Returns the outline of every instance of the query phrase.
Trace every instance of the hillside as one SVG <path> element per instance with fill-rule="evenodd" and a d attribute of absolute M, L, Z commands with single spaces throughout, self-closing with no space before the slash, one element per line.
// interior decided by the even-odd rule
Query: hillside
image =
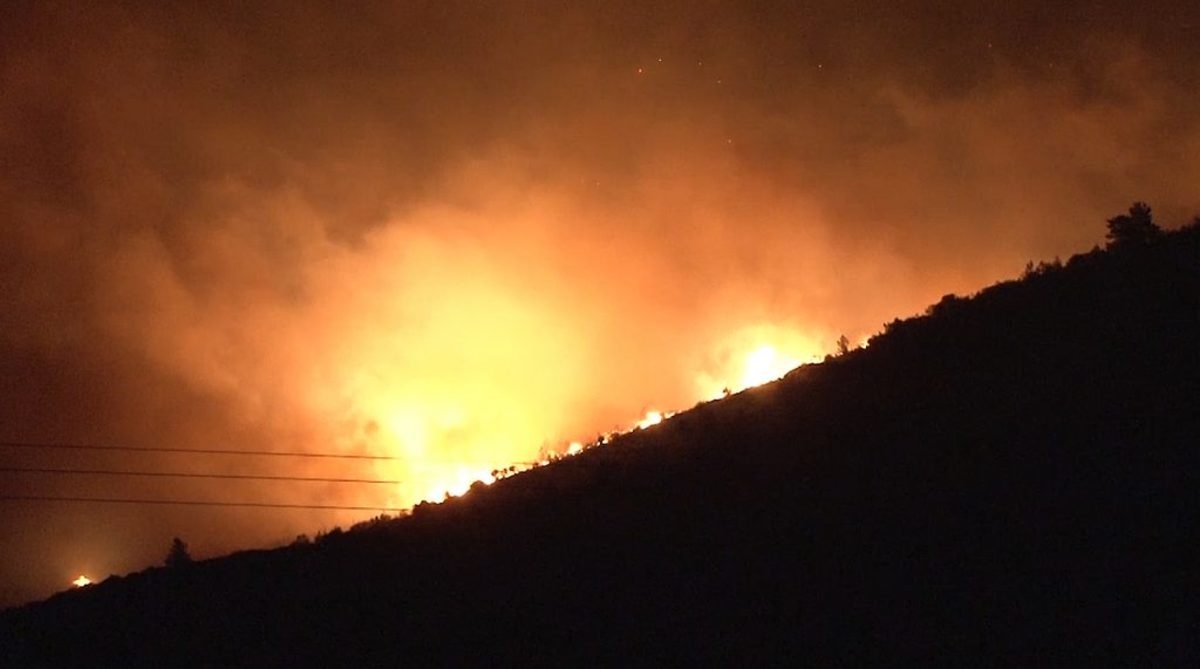
<path fill-rule="evenodd" d="M 418 665 L 473 660 L 557 664 L 706 660 L 740 664 L 789 656 L 846 663 L 973 657 L 1005 662 L 1061 662 L 1121 658 L 1177 663 L 1198 653 L 1197 558 L 1190 545 L 1200 529 L 1200 410 L 1200 226 L 1194 225 L 1145 245 L 1084 254 L 964 298 L 947 297 L 924 316 L 892 323 L 865 348 L 794 371 L 780 381 L 707 404 L 572 458 L 476 489 L 459 499 L 302 546 L 242 553 L 181 568 L 147 570 L 1 614 L 0 655 L 3 664 L 348 664 L 406 660 Z"/>

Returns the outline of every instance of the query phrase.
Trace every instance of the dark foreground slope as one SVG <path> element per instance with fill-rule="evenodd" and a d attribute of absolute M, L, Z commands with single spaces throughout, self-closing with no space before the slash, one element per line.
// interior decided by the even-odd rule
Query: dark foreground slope
<path fill-rule="evenodd" d="M 780 382 L 698 407 L 667 423 L 396 521 L 326 538 L 320 544 L 241 554 L 175 569 L 156 569 L 56 597 L 0 616 L 0 649 L 4 663 L 284 664 L 478 661 L 552 663 L 684 659 L 734 662 L 789 656 L 845 663 L 964 657 L 1041 663 L 1106 659 L 1185 660 L 1197 650 L 1197 559 L 1191 547 L 1200 528 L 1197 450 L 1200 439 L 1200 229 L 1193 227 L 1147 247 L 1083 256 L 967 300 L 945 299 L 928 316 L 893 324 L 867 348 L 793 373 Z"/>

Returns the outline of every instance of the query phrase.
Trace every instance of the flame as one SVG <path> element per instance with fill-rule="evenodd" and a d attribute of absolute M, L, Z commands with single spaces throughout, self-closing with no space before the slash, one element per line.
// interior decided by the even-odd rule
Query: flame
<path fill-rule="evenodd" d="M 664 416 L 660 411 L 651 410 L 646 413 L 645 417 L 636 423 L 636 429 L 644 429 L 663 422 Z"/>
<path fill-rule="evenodd" d="M 346 287 L 335 300 L 320 305 L 329 323 L 338 324 L 330 337 L 329 358 L 315 364 L 312 383 L 304 383 L 306 410 L 330 427 L 328 439 L 345 452 L 386 454 L 396 459 L 375 464 L 377 478 L 401 481 L 383 497 L 390 508 L 407 508 L 421 501 L 435 502 L 467 491 L 474 482 L 493 483 L 496 471 L 532 458 L 539 444 L 554 443 L 578 433 L 573 408 L 584 403 L 582 378 L 587 380 L 589 324 L 559 302 L 558 293 L 536 262 L 511 268 L 509 258 L 492 256 L 487 250 L 505 241 L 416 231 L 411 225 L 378 230 L 369 240 L 367 260 L 354 253 L 332 255 L 320 270 L 321 278 Z M 443 226 L 471 226 L 471 212 L 439 211 L 420 213 Z M 371 504 L 379 503 L 378 489 L 371 490 Z"/>
<path fill-rule="evenodd" d="M 743 388 L 757 386 L 779 378 L 800 364 L 799 360 L 780 354 L 771 344 L 763 344 L 749 353 L 745 357 L 745 368 L 739 383 Z"/>
<path fill-rule="evenodd" d="M 402 481 L 387 497 L 388 508 L 407 508 L 421 501 L 438 502 L 464 494 L 476 484 L 490 485 L 500 478 L 605 445 L 618 435 L 652 427 L 671 417 L 675 413 L 652 408 L 626 428 L 604 433 L 593 440 L 558 441 L 558 448 L 548 448 L 549 436 L 566 425 L 561 415 L 554 414 L 554 382 L 570 384 L 572 378 L 561 376 L 547 378 L 550 383 L 531 393 L 527 386 L 518 392 L 497 395 L 489 379 L 448 381 L 435 375 L 436 369 L 425 369 L 426 374 L 417 384 L 411 379 L 399 384 L 396 369 L 404 365 L 399 359 L 393 365 L 346 379 L 345 396 L 364 428 L 359 439 L 369 450 L 384 450 L 400 457 L 378 466 L 380 474 Z M 801 364 L 817 360 L 823 352 L 813 339 L 786 325 L 760 324 L 738 329 L 712 349 L 706 372 L 698 375 L 696 385 L 700 399 L 712 399 L 775 380 Z M 542 455 L 534 462 L 526 462 L 534 445 L 542 442 Z M 524 369 L 523 360 L 504 360 L 504 369 Z"/>
<path fill-rule="evenodd" d="M 493 472 L 463 467 L 454 467 L 452 473 L 440 476 L 440 482 L 429 489 L 424 498 L 425 501 L 439 501 L 447 498 L 460 496 L 466 493 L 474 484 L 479 483 L 490 485 L 497 480 Z"/>
<path fill-rule="evenodd" d="M 87 586 L 93 583 L 93 581 L 85 575 L 80 575 L 79 577 L 72 581 L 72 583 L 75 587 L 80 588 Z"/>
<path fill-rule="evenodd" d="M 527 202 L 523 194 L 513 201 L 518 209 L 504 214 L 517 228 L 492 225 L 481 212 L 453 208 L 421 210 L 412 215 L 432 226 L 392 226 L 375 230 L 365 242 L 364 251 L 331 250 L 314 271 L 314 279 L 337 289 L 313 304 L 331 326 L 323 342 L 326 354 L 300 370 L 303 408 L 329 430 L 323 437 L 344 452 L 386 454 L 396 459 L 373 464 L 377 478 L 401 481 L 381 496 L 375 487 L 361 503 L 406 509 L 422 501 L 437 502 L 466 492 L 477 481 L 487 485 L 533 458 L 545 463 L 602 444 L 623 430 L 592 440 L 571 441 L 600 425 L 629 425 L 625 431 L 652 427 L 671 415 L 656 408 L 628 424 L 630 404 L 648 401 L 685 406 L 776 378 L 822 351 L 806 329 L 785 323 L 740 321 L 740 328 L 707 331 L 712 344 L 680 352 L 679 366 L 703 372 L 703 382 L 693 388 L 689 373 L 648 384 L 649 397 L 584 414 L 595 405 L 594 389 L 611 384 L 609 372 L 597 373 L 593 362 L 607 322 L 607 308 L 590 306 L 556 280 L 562 267 L 576 267 L 573 260 L 547 256 L 541 264 L 489 252 L 495 247 L 542 248 L 542 221 L 558 217 L 556 202 Z M 453 230 L 473 230 L 471 235 L 448 234 Z"/>
<path fill-rule="evenodd" d="M 768 324 L 760 324 L 745 328 L 729 337 L 718 349 L 713 357 L 717 360 L 716 370 L 698 375 L 696 383 L 703 398 L 714 399 L 775 380 L 801 365 L 819 361 L 824 351 L 813 337 L 805 335 L 794 329 Z"/>

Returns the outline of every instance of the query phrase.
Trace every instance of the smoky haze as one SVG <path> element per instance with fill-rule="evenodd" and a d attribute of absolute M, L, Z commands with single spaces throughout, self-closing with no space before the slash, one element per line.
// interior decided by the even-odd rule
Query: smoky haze
<path fill-rule="evenodd" d="M 12 2 L 0 9 L 0 432 L 1 440 L 391 455 L 386 463 L 1 449 L 7 467 L 54 466 L 396 478 L 400 486 L 141 480 L 0 473 L 5 493 L 405 506 L 493 469 L 634 421 L 650 408 L 685 408 L 738 378 L 743 353 L 766 344 L 794 362 L 825 354 L 843 332 L 855 342 L 950 292 L 966 292 L 1019 272 L 1025 262 L 1085 250 L 1103 239 L 1103 221 L 1139 198 L 1153 203 L 1160 222 L 1171 228 L 1200 210 L 1199 12 L 1192 3 L 1106 7 L 1092 3 L 880 3 L 402 3 L 319 3 L 62 5 Z M 275 542 L 370 515 L 351 512 L 222 510 L 0 502 L 6 549 L 0 569 L 1 604 L 45 595 L 83 572 L 95 578 L 158 562 L 177 533 L 201 556 Z"/>

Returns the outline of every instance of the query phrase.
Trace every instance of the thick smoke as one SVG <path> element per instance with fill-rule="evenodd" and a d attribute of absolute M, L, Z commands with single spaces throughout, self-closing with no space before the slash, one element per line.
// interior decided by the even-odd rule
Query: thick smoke
<path fill-rule="evenodd" d="M 376 476 L 403 480 L 399 486 L 144 481 L 0 474 L 10 494 L 259 500 L 401 507 L 505 464 L 629 423 L 650 408 L 684 408 L 737 379 L 743 354 L 762 344 L 797 362 L 827 353 L 840 333 L 856 341 L 949 292 L 965 292 L 1018 272 L 1025 262 L 1085 250 L 1102 239 L 1103 221 L 1137 198 L 1150 200 L 1168 227 L 1200 210 L 1198 11 L 1189 4 L 1127 7 L 1009 2 L 968 11 L 956 4 L 599 3 L 431 3 L 199 5 L 124 3 L 90 7 L 13 2 L 0 12 L 0 439 L 397 455 L 385 465 L 3 450 L 3 465 Z M 201 555 L 268 543 L 359 518 L 365 514 L 2 503 L 4 603 L 44 594 L 78 575 L 129 571 L 162 558 L 173 534 L 182 534 Z"/>

